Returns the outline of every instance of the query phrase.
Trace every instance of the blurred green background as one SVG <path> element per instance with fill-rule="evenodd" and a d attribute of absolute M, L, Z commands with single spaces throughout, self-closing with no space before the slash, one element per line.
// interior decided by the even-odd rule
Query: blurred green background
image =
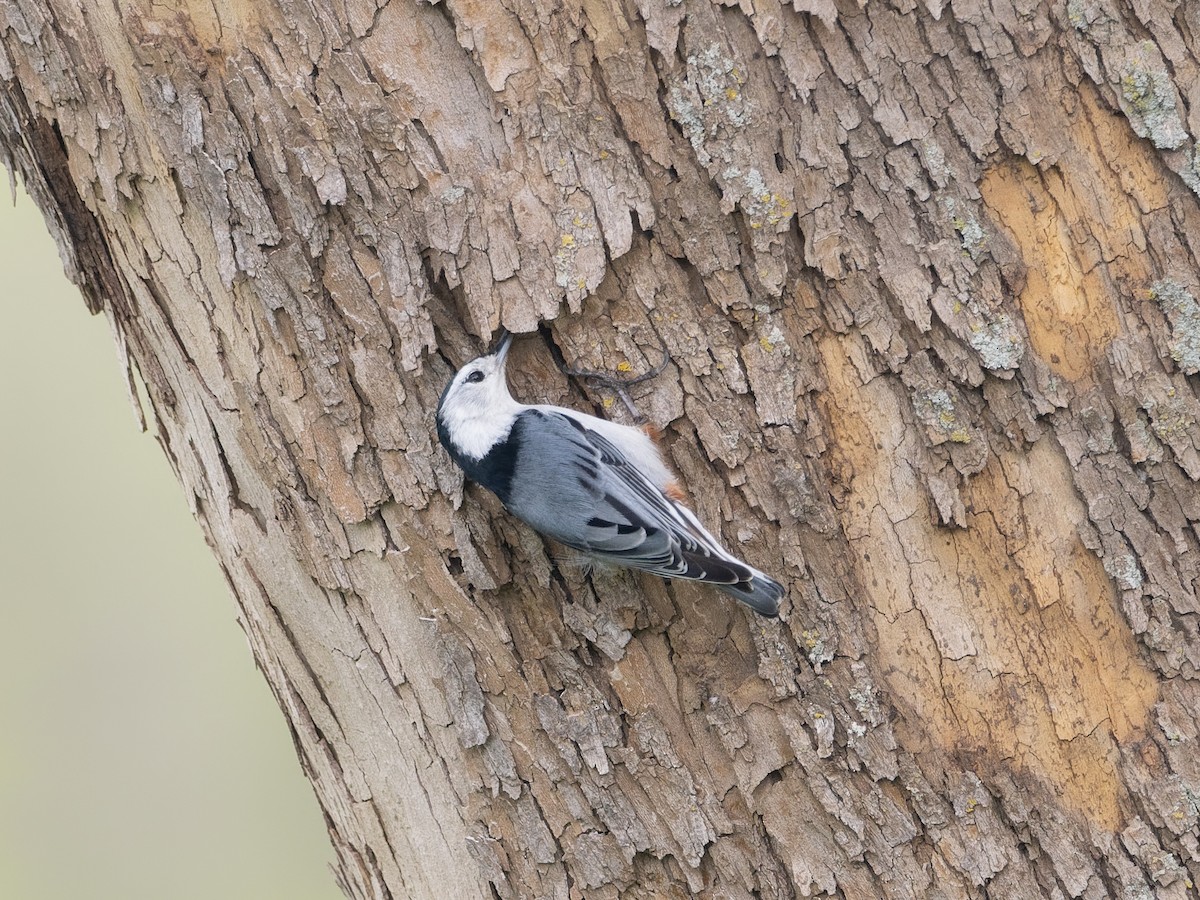
<path fill-rule="evenodd" d="M 4 188 L 0 203 L 0 403 L 3 416 L 0 465 L 0 898 L 7 900 L 334 900 L 341 897 L 329 868 L 332 855 L 316 800 L 299 767 L 283 717 L 257 669 L 236 619 L 234 603 L 156 440 L 137 431 L 106 320 L 89 316 L 77 291 L 68 281 L 39 213 L 21 189 L 14 209 Z"/>

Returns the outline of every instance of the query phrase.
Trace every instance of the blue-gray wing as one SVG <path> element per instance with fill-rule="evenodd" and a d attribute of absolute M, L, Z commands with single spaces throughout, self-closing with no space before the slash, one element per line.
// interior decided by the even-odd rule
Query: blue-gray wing
<path fill-rule="evenodd" d="M 669 498 L 610 441 L 574 418 L 543 409 L 528 409 L 520 415 L 511 435 L 517 443 L 511 487 L 505 502 L 510 510 L 537 530 L 569 546 L 606 561 L 643 570 L 666 577 L 696 579 L 726 586 L 752 582 L 760 573 L 728 555 L 687 509 Z"/>

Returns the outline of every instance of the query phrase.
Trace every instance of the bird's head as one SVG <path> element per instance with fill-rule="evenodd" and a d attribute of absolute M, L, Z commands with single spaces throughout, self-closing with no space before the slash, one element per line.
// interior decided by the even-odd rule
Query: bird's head
<path fill-rule="evenodd" d="M 487 355 L 476 358 L 458 369 L 444 390 L 438 406 L 437 419 L 439 438 L 450 453 L 480 459 L 498 442 L 507 437 L 520 406 L 512 397 L 507 386 L 505 367 L 507 354 L 512 342 L 512 335 L 505 331 L 496 348 Z"/>

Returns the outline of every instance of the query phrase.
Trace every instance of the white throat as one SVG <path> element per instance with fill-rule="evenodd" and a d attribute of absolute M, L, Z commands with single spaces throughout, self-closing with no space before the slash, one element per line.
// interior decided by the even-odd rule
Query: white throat
<path fill-rule="evenodd" d="M 481 393 L 459 399 L 443 408 L 441 414 L 442 421 L 455 447 L 461 454 L 474 460 L 482 459 L 495 445 L 507 438 L 517 417 L 524 407 L 505 392 L 503 396 L 484 397 Z"/>

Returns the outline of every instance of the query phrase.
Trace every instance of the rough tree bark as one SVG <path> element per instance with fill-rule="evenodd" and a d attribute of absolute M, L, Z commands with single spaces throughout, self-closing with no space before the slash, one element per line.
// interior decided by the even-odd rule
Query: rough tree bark
<path fill-rule="evenodd" d="M 900 2 L 633 0 L 153 2 L 0 1 L 0 151 L 38 200 L 91 309 L 108 315 L 132 385 L 142 378 L 161 441 L 226 573 L 254 654 L 278 698 L 328 820 L 343 888 L 354 897 L 1188 897 L 1200 877 L 1199 406 L 1193 374 L 1200 370 L 1200 4 L 1150 0 Z M 434 441 L 432 411 L 451 368 L 479 351 L 497 325 L 545 330 L 512 353 L 518 397 L 609 409 L 612 397 L 559 375 L 551 351 L 586 369 L 639 371 L 668 347 L 672 365 L 635 391 L 708 523 L 791 589 L 780 623 L 760 621 L 714 591 L 573 567 L 459 476 Z"/>

